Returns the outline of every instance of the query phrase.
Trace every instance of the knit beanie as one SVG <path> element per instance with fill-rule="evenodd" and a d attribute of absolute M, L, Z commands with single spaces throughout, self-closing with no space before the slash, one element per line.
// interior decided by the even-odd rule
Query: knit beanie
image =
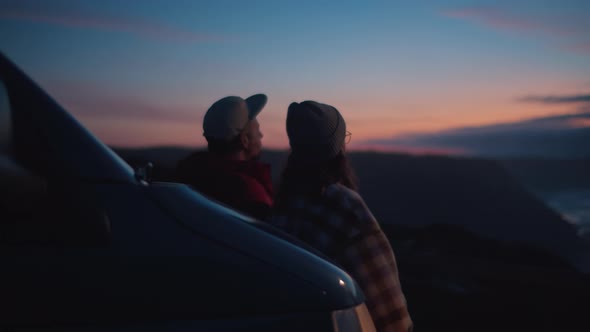
<path fill-rule="evenodd" d="M 323 104 L 313 101 L 305 101 L 300 103 L 292 102 L 288 109 L 286 124 L 291 150 L 291 157 L 299 161 L 309 163 L 325 161 L 335 157 L 342 149 L 344 143 L 346 132 L 346 125 L 343 118 L 336 108 L 327 104 Z"/>

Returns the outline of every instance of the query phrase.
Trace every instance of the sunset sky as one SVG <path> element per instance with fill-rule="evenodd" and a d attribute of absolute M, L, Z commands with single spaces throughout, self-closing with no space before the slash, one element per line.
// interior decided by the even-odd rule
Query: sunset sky
<path fill-rule="evenodd" d="M 285 130 L 286 109 L 290 102 L 310 99 L 334 105 L 341 111 L 352 134 L 351 147 L 411 151 L 446 151 L 487 152 L 500 136 L 517 142 L 547 135 L 569 145 L 590 147 L 590 1 L 231 1 L 0 1 L 0 50 L 15 62 L 96 135 L 109 145 L 134 147 L 160 145 L 203 146 L 201 116 L 214 101 L 228 95 L 248 96 L 255 93 L 266 93 L 270 100 L 259 117 L 266 147 L 283 148 L 288 146 Z M 479 138 L 478 145 L 471 144 L 473 136 Z"/>

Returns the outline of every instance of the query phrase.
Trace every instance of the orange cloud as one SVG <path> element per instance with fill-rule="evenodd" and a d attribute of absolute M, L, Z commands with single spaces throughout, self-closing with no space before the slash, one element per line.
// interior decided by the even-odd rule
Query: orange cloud
<path fill-rule="evenodd" d="M 590 118 L 580 118 L 576 119 L 572 119 L 568 121 L 568 125 L 572 128 L 586 128 L 590 127 Z"/>
<path fill-rule="evenodd" d="M 352 141 L 366 140 L 420 133 L 429 133 L 442 131 L 452 128 L 457 128 L 471 126 L 482 126 L 497 123 L 515 122 L 538 117 L 571 113 L 571 106 L 566 104 L 552 104 L 541 107 L 535 104 L 521 103 L 515 103 L 509 98 L 501 100 L 481 96 L 472 100 L 446 100 L 440 103 L 433 103 L 425 104 L 419 109 L 407 109 L 393 105 L 382 108 L 373 108 L 369 111 L 354 112 L 346 107 L 341 108 L 347 123 L 348 130 L 352 132 Z"/>

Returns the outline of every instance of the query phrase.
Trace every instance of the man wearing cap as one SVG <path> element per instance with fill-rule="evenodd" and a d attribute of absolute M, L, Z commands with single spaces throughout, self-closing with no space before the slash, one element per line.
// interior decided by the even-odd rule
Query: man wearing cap
<path fill-rule="evenodd" d="M 176 177 L 179 182 L 189 184 L 195 189 L 208 196 L 235 209 L 260 219 L 264 219 L 268 216 L 272 202 L 272 185 L 270 165 L 257 161 L 261 151 L 261 140 L 263 135 L 256 117 L 267 103 L 267 97 L 263 94 L 257 94 L 245 99 L 235 96 L 226 97 L 217 101 L 209 108 L 204 117 L 203 124 L 204 135 L 208 143 L 208 151 L 200 151 L 192 154 L 177 164 Z"/>

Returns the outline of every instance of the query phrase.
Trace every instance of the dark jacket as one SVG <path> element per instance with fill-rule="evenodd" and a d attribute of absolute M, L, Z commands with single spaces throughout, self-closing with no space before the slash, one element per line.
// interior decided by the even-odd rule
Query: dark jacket
<path fill-rule="evenodd" d="M 200 151 L 192 154 L 178 163 L 176 170 L 176 181 L 191 185 L 195 189 L 204 194 L 235 209 L 262 220 L 268 217 L 273 201 L 272 183 L 270 165 L 253 160 L 245 161 L 227 159 L 204 151 Z"/>

